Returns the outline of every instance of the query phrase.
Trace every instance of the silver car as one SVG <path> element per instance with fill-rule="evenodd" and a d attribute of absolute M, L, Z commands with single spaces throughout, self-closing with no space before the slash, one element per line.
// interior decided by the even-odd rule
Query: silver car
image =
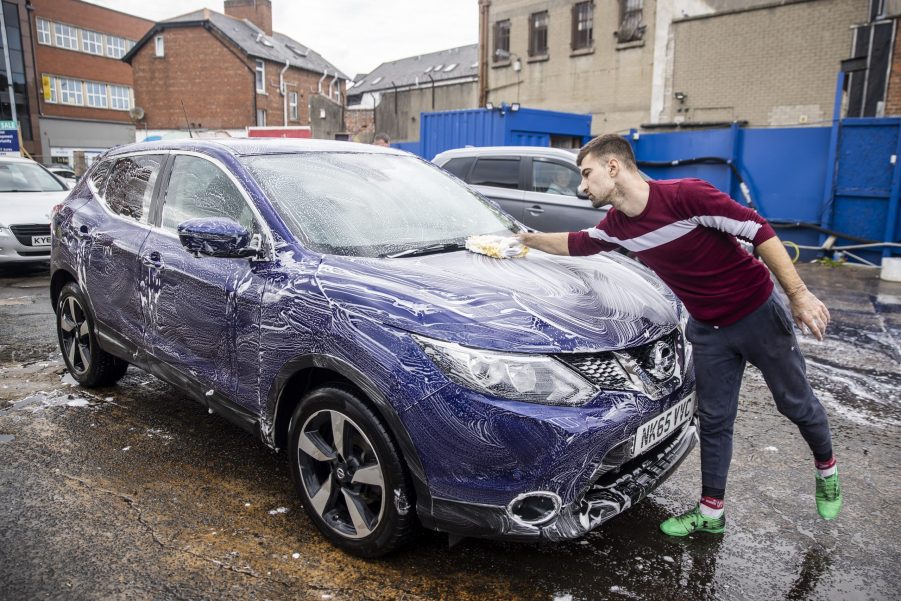
<path fill-rule="evenodd" d="M 43 261 L 49 261 L 51 252 L 51 233 L 50 228 L 51 212 L 54 206 L 62 203 L 68 194 L 66 186 L 42 165 L 30 159 L 15 157 L 0 157 L 0 264 Z"/>
<path fill-rule="evenodd" d="M 462 180 L 485 196 L 495 201 L 508 213 L 527 226 L 539 231 L 574 231 L 596 226 L 606 214 L 607 208 L 595 209 L 587 198 L 578 194 L 578 188 L 581 178 L 574 151 L 547 147 L 508 146 L 504 147 L 475 147 L 450 150 L 436 155 L 433 162 Z"/>

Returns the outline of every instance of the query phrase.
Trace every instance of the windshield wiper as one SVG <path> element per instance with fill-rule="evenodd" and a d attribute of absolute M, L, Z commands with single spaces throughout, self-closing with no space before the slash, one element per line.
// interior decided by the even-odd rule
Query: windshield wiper
<path fill-rule="evenodd" d="M 417 256 L 440 253 L 449 251 L 465 249 L 465 245 L 460 242 L 451 242 L 447 243 L 442 243 L 413 248 L 389 254 L 381 254 L 378 258 L 397 258 L 409 256 Z"/>

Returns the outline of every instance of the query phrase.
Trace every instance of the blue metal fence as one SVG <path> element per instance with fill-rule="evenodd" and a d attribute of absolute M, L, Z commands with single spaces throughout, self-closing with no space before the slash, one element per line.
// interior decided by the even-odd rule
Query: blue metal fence
<path fill-rule="evenodd" d="M 898 209 L 901 168 L 897 159 L 901 154 L 901 119 L 845 119 L 830 127 L 774 128 L 743 129 L 737 126 L 714 130 L 640 134 L 633 132 L 630 137 L 638 162 L 672 162 L 703 157 L 716 157 L 732 163 L 748 186 L 755 208 L 770 221 L 809 224 L 805 227 L 780 230 L 780 236 L 803 245 L 818 246 L 829 236 L 815 227 L 841 232 L 851 239 L 838 236 L 835 245 L 840 246 L 857 243 L 858 239 L 898 242 L 901 231 L 901 215 Z M 743 201 L 738 178 L 728 164 L 694 164 L 685 166 L 645 167 L 645 172 L 657 179 L 698 177 L 709 181 L 738 200 Z M 899 253 L 899 249 L 854 250 L 866 260 L 877 262 L 883 257 Z"/>

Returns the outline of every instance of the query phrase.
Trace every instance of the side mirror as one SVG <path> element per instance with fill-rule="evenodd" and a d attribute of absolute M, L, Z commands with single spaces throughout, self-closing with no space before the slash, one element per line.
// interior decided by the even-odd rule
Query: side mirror
<path fill-rule="evenodd" d="M 255 244 L 251 244 L 251 236 L 247 229 L 233 220 L 226 218 L 201 217 L 190 219 L 180 224 L 177 229 L 180 241 L 185 249 L 196 256 L 205 255 L 213 257 L 230 258 L 243 258 L 256 256 L 259 252 L 259 236 L 252 237 Z"/>

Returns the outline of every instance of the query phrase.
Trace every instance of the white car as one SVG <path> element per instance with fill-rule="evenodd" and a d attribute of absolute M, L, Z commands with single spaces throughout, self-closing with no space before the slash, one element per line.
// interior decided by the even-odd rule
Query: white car
<path fill-rule="evenodd" d="M 50 259 L 51 243 L 50 220 L 52 207 L 63 202 L 68 194 L 66 186 L 43 166 L 29 159 L 14 157 L 0 157 L 0 264 L 25 262 L 46 261 Z"/>

